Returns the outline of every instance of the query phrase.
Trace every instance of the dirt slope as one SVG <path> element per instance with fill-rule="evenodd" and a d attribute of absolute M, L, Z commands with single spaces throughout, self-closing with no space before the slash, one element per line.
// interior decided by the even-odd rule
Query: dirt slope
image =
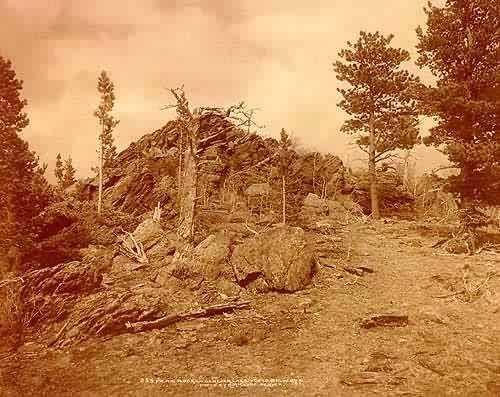
<path fill-rule="evenodd" d="M 185 396 L 360 396 L 381 395 L 438 396 L 500 396 L 500 276 L 500 256 L 486 252 L 474 257 L 436 255 L 437 251 L 427 248 L 435 240 L 433 236 L 421 237 L 411 222 L 381 223 L 371 225 L 355 225 L 341 232 L 347 244 L 351 244 L 350 265 L 367 265 L 376 271 L 358 278 L 338 268 L 322 267 L 312 287 L 300 293 L 258 296 L 252 304 L 252 309 L 218 317 L 185 322 L 164 330 L 116 337 L 106 341 L 90 341 L 63 351 L 41 349 L 37 344 L 27 344 L 16 355 L 0 359 L 0 396 L 154 396 L 158 395 Z M 401 313 L 409 316 L 409 324 L 405 327 L 364 329 L 358 324 L 361 319 L 379 313 Z M 225 384 L 201 385 L 211 379 L 227 380 Z M 246 378 L 259 384 L 247 386 L 241 384 Z M 271 379 L 278 379 L 283 384 L 272 387 Z"/>

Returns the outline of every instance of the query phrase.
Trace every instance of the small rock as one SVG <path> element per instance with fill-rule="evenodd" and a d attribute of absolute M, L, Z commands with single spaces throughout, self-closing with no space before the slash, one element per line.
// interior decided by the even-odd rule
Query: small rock
<path fill-rule="evenodd" d="M 326 200 L 322 199 L 317 195 L 312 193 L 309 193 L 304 200 L 303 204 L 303 208 L 302 210 L 305 215 L 309 214 L 314 215 L 326 215 L 329 210 L 328 204 Z"/>
<path fill-rule="evenodd" d="M 228 297 L 238 296 L 239 295 L 241 291 L 241 287 L 237 284 L 234 282 L 224 279 L 219 279 L 216 284 L 216 287 L 219 292 L 227 296 Z"/>
<path fill-rule="evenodd" d="M 136 241 L 142 243 L 144 250 L 147 251 L 160 241 L 164 233 L 163 229 L 159 223 L 154 221 L 152 218 L 147 219 L 137 226 L 133 233 L 132 233 Z M 126 238 L 127 243 L 134 248 L 134 244 L 129 235 Z"/>
<path fill-rule="evenodd" d="M 144 267 L 144 264 L 138 263 L 127 257 L 122 255 L 119 255 L 113 259 L 111 270 L 112 273 L 124 273 L 133 271 L 141 268 Z"/>
<path fill-rule="evenodd" d="M 446 315 L 444 315 L 440 313 L 435 309 L 430 307 L 426 307 L 421 309 L 420 308 L 419 314 L 422 319 L 436 323 L 445 325 L 449 323 L 449 320 Z"/>

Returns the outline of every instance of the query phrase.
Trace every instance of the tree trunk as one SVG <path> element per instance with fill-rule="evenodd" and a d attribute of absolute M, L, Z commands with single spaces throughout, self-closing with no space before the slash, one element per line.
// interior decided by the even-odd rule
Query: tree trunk
<path fill-rule="evenodd" d="M 285 175 L 282 175 L 282 220 L 283 224 L 286 224 L 286 180 Z"/>
<path fill-rule="evenodd" d="M 376 164 L 375 143 L 375 130 L 373 116 L 371 116 L 369 123 L 369 173 L 370 191 L 372 218 L 375 219 L 380 219 L 379 204 L 377 186 Z"/>
<path fill-rule="evenodd" d="M 316 153 L 315 153 L 313 158 L 313 162 L 312 179 L 312 189 L 314 194 L 316 193 L 315 189 L 315 185 L 316 163 Z"/>
<path fill-rule="evenodd" d="M 181 203 L 182 195 L 181 197 L 182 181 L 182 173 L 183 151 L 183 135 L 182 128 L 179 128 L 178 143 L 178 202 L 179 210 L 181 207 Z"/>
<path fill-rule="evenodd" d="M 99 174 L 98 201 L 98 215 L 100 215 L 102 210 L 102 201 L 103 179 L 103 149 L 102 134 L 100 138 L 99 159 Z"/>
<path fill-rule="evenodd" d="M 192 149 L 188 148 L 185 152 L 184 157 L 184 162 L 183 179 L 180 192 L 180 207 L 179 220 L 178 235 L 179 239 L 187 243 L 191 243 L 194 237 L 194 233 L 197 192 L 198 176 L 197 166 L 198 167 L 196 155 Z"/>

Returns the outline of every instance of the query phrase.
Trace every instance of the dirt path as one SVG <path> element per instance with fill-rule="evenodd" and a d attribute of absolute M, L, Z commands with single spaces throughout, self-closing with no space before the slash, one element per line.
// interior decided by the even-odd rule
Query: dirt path
<path fill-rule="evenodd" d="M 352 243 L 352 264 L 371 266 L 376 271 L 359 279 L 339 269 L 321 268 L 314 286 L 298 294 L 274 294 L 257 297 L 252 309 L 219 317 L 182 323 L 173 328 L 136 335 L 123 335 L 100 343 L 88 342 L 65 351 L 41 351 L 35 344 L 27 344 L 15 358 L 0 360 L 0 396 L 99 396 L 103 395 L 136 396 L 151 395 L 236 396 L 358 396 L 365 395 L 454 396 L 500 396 L 500 278 L 494 275 L 483 285 L 489 274 L 500 273 L 500 257 L 485 252 L 475 257 L 435 255 L 436 251 L 427 248 L 433 239 L 422 239 L 409 223 L 398 222 L 371 226 L 359 225 L 344 234 Z M 381 327 L 366 330 L 358 325 L 361 318 L 380 313 L 401 313 L 409 316 L 409 326 L 395 328 Z M 470 303 L 468 293 L 441 298 L 433 297 L 459 291 L 464 287 L 464 273 L 466 287 L 470 292 L 480 286 Z M 199 384 L 211 379 L 219 384 Z M 250 379 L 254 384 L 244 386 L 243 381 Z M 282 382 L 272 387 L 272 379 Z"/>

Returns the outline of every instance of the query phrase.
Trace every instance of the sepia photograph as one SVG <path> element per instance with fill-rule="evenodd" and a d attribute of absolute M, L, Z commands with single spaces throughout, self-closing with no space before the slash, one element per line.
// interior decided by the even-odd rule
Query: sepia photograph
<path fill-rule="evenodd" d="M 462 397 L 500 397 L 500 0 L 0 0 L 0 397 L 219 396 L 365 397 L 369 396 Z"/>

